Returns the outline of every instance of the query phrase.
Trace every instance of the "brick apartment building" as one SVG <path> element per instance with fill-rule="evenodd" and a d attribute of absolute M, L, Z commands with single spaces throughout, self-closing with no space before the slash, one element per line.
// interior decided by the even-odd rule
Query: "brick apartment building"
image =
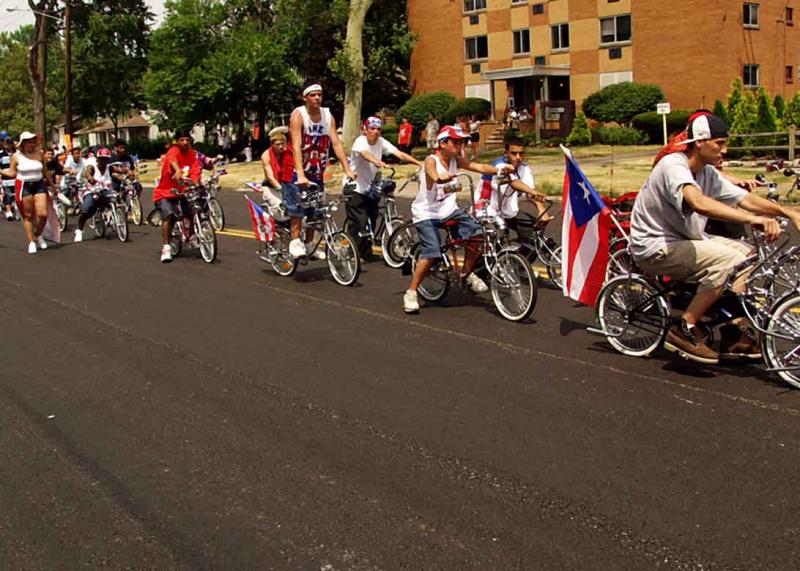
<path fill-rule="evenodd" d="M 492 101 L 496 115 L 501 116 L 508 105 L 531 108 L 536 101 L 575 101 L 579 107 L 585 97 L 604 86 L 625 81 L 659 84 L 674 108 L 711 107 L 716 99 L 724 100 L 732 78 L 741 76 L 746 86 L 763 85 L 771 95 L 793 96 L 800 82 L 800 22 L 795 26 L 792 3 L 800 5 L 800 0 L 519 0 L 408 0 L 410 28 L 420 36 L 411 58 L 411 79 L 416 93 L 444 90 L 459 96 L 481 97 Z"/>

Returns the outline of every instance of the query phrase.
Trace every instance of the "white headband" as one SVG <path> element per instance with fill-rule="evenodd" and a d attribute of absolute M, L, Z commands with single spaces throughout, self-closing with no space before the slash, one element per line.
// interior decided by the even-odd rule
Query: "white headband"
<path fill-rule="evenodd" d="M 319 91 L 320 93 L 322 90 L 322 86 L 319 84 L 312 84 L 303 90 L 303 96 L 306 96 L 313 92 Z"/>

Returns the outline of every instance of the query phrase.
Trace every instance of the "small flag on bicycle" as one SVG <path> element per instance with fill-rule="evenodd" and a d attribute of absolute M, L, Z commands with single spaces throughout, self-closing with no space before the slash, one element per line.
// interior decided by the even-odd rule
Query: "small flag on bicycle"
<path fill-rule="evenodd" d="M 263 242 L 268 242 L 273 240 L 275 235 L 275 220 L 249 197 L 245 196 L 248 202 L 249 211 L 256 239 Z"/>
<path fill-rule="evenodd" d="M 594 306 L 605 279 L 609 255 L 610 210 L 575 161 L 569 150 L 561 146 L 566 156 L 562 209 L 563 213 L 562 238 L 562 286 L 564 295 L 586 305 Z"/>

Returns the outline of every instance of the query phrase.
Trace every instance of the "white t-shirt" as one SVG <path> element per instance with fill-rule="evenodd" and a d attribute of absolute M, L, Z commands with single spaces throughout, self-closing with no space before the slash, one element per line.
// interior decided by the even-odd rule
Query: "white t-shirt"
<path fill-rule="evenodd" d="M 412 218 L 415 223 L 424 220 L 432 219 L 437 220 L 443 220 L 454 214 L 458 209 L 456 193 L 444 193 L 444 185 L 435 183 L 428 192 L 425 167 L 420 172 L 419 188 L 418 193 L 411 206 Z M 444 167 L 434 154 L 436 162 L 437 173 L 441 175 L 451 174 L 457 175 L 457 163 L 455 158 L 451 159 L 448 168 Z"/>
<path fill-rule="evenodd" d="M 76 180 L 79 182 L 83 182 L 84 178 L 84 172 L 87 165 L 87 161 L 82 157 L 76 162 L 71 154 L 67 158 L 64 165 L 65 168 L 77 170 Z"/>
<path fill-rule="evenodd" d="M 491 189 L 489 202 L 486 213 L 492 216 L 499 214 L 503 219 L 510 219 L 516 217 L 519 212 L 519 193 L 508 184 L 498 185 L 497 176 L 483 175 L 482 184 L 476 189 L 474 199 L 476 203 L 480 200 L 482 192 L 489 184 Z M 522 162 L 512 176 L 531 188 L 535 188 L 535 183 L 532 171 L 528 165 Z M 509 166 L 504 156 L 495 160 L 491 164 L 497 168 Z"/>
<path fill-rule="evenodd" d="M 724 179 L 714 167 L 707 165 L 699 173 L 693 174 L 689 168 L 688 157 L 681 151 L 666 156 L 656 165 L 638 195 L 631 215 L 631 251 L 635 259 L 645 259 L 656 254 L 671 242 L 690 240 L 704 240 L 709 238 L 704 231 L 708 218 L 692 210 L 683 200 L 682 187 L 688 184 L 696 186 L 704 195 L 734 207 L 746 196 L 747 192 Z"/>
<path fill-rule="evenodd" d="M 361 194 L 366 194 L 370 185 L 379 169 L 373 164 L 362 157 L 360 153 L 365 150 L 378 160 L 382 160 L 383 156 L 397 153 L 398 149 L 393 145 L 382 137 L 379 138 L 374 145 L 369 145 L 365 135 L 361 135 L 355 141 L 352 148 L 351 166 L 355 171 L 357 175 L 355 191 Z"/>

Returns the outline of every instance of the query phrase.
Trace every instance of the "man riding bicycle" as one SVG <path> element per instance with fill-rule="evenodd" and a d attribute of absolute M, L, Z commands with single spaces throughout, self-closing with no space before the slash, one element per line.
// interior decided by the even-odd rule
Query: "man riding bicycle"
<path fill-rule="evenodd" d="M 742 242 L 706 234 L 704 230 L 708 218 L 749 224 L 764 231 L 767 240 L 774 241 L 780 234 L 780 227 L 773 216 L 787 217 L 800 229 L 800 213 L 752 194 L 726 180 L 714 167 L 727 151 L 728 128 L 722 119 L 713 115 L 702 115 L 693 119 L 688 127 L 687 150 L 667 155 L 660 160 L 637 196 L 631 217 L 630 250 L 635 262 L 645 272 L 699 284 L 698 291 L 683 314 L 680 325 L 670 328 L 664 345 L 668 350 L 681 352 L 695 361 L 713 364 L 719 361 L 720 353 L 710 348 L 699 324 L 700 320 L 721 296 L 724 284 L 734 267 L 749 255 L 752 248 Z M 730 356 L 760 357 L 760 351 L 743 331 L 739 339 L 724 352 Z"/>
<path fill-rule="evenodd" d="M 97 152 L 97 165 L 88 165 L 84 173 L 87 187 L 87 191 L 84 195 L 77 226 L 74 236 L 74 242 L 81 242 L 83 238 L 83 229 L 87 220 L 91 218 L 98 210 L 107 206 L 109 201 L 108 192 L 112 187 L 113 178 L 111 169 L 108 165 L 111 161 L 111 151 L 105 148 L 100 148 Z"/>
<path fill-rule="evenodd" d="M 112 163 L 122 163 L 113 167 L 113 172 L 122 175 L 126 175 L 132 182 L 133 188 L 137 195 L 140 195 L 142 191 L 142 186 L 138 180 L 136 169 L 136 162 L 132 156 L 128 153 L 126 140 L 117 139 L 114 144 L 114 155 L 112 158 Z M 115 191 L 119 191 L 124 176 L 114 178 L 113 183 Z"/>
<path fill-rule="evenodd" d="M 299 187 L 304 188 L 313 183 L 317 186 L 320 192 L 324 191 L 324 172 L 328 165 L 331 146 L 343 168 L 345 176 L 355 180 L 357 177 L 350 167 L 342 144 L 337 133 L 336 122 L 329 109 L 322 107 L 322 86 L 314 81 L 306 81 L 302 91 L 304 105 L 297 107 L 290 116 L 290 139 L 296 175 L 296 184 L 290 183 L 285 185 L 283 197 L 287 212 L 291 219 L 291 241 L 289 247 L 289 253 L 296 258 L 306 257 L 313 247 L 310 243 L 313 237 L 306 235 L 305 242 L 301 239 L 302 217 L 315 212 L 304 212 L 299 205 Z M 317 249 L 318 257 L 324 259 L 324 253 Z"/>
<path fill-rule="evenodd" d="M 158 184 L 154 190 L 153 199 L 155 205 L 161 213 L 162 227 L 162 239 L 161 262 L 168 263 L 172 261 L 172 253 L 169 241 L 179 207 L 188 229 L 192 228 L 191 211 L 186 197 L 182 194 L 186 189 L 188 183 L 200 183 L 203 165 L 198 159 L 197 152 L 192 148 L 193 140 L 190 132 L 186 129 L 178 129 L 175 134 L 175 144 L 168 150 L 162 163 L 160 179 Z"/>
<path fill-rule="evenodd" d="M 546 214 L 544 202 L 545 196 L 535 190 L 535 182 L 531 168 L 523 161 L 525 149 L 525 143 L 519 137 L 511 137 L 506 141 L 504 155 L 491 163 L 494 167 L 498 168 L 508 165 L 513 169 L 510 180 L 506 182 L 499 180 L 497 175 L 482 175 L 482 186 L 477 190 L 476 204 L 485 206 L 485 214 L 492 216 L 498 215 L 504 219 L 508 227 L 516 232 L 521 242 L 532 238 L 532 226 L 519 219 L 519 194 L 525 194 L 533 200 L 537 210 L 539 222 L 545 223 L 551 221 L 552 217 Z"/>
<path fill-rule="evenodd" d="M 465 212 L 458 207 L 456 199 L 457 187 L 453 185 L 459 168 L 487 175 L 494 175 L 511 169 L 499 169 L 493 166 L 469 161 L 461 156 L 464 144 L 470 137 L 456 126 L 444 126 L 437 136 L 437 147 L 432 155 L 426 158 L 420 176 L 419 191 L 412 205 L 412 218 L 419 237 L 421 252 L 410 285 L 403 298 L 405 313 L 417 313 L 419 309 L 417 290 L 436 260 L 442 256 L 440 230 L 446 227 L 456 239 L 465 240 L 465 258 L 460 276 L 474 293 L 483 293 L 489 289 L 479 277 L 472 273 L 481 250 L 481 227 Z"/>
<path fill-rule="evenodd" d="M 384 156 L 388 154 L 394 156 L 404 163 L 422 167 L 421 163 L 405 152 L 401 151 L 381 136 L 382 122 L 378 117 L 368 117 L 364 124 L 364 133 L 355 140 L 352 149 L 351 165 L 357 175 L 354 192 L 349 195 L 346 205 L 346 211 L 349 233 L 363 260 L 372 259 L 371 243 L 360 236 L 367 229 L 368 219 L 374 225 L 379 213 L 380 196 L 370 191 L 372 182 L 379 170 L 388 166 L 383 161 Z"/>

